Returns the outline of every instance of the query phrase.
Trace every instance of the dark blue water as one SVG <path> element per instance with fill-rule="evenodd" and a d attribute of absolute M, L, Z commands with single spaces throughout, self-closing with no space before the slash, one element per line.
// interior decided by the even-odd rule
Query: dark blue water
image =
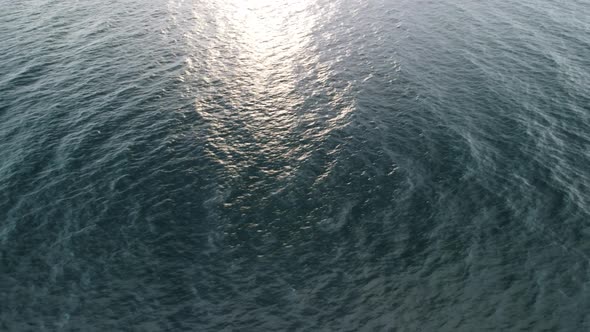
<path fill-rule="evenodd" d="M 469 1 L 223 0 L 0 1 L 0 331 L 584 331 L 590 329 L 590 5 L 586 0 Z"/>

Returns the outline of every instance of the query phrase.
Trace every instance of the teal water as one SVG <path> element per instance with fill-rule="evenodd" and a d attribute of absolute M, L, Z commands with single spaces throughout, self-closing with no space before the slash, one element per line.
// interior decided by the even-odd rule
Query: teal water
<path fill-rule="evenodd" d="M 470 1 L 234 0 L 0 1 L 0 331 L 586 331 L 590 326 L 590 5 L 583 0 Z"/>

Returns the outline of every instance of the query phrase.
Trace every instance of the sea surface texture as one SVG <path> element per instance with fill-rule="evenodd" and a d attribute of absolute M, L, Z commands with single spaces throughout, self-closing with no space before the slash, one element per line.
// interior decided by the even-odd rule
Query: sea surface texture
<path fill-rule="evenodd" d="M 0 0 L 0 331 L 590 331 L 590 2 L 586 0 L 479 1 L 475 0 L 292 0 L 108 0 L 102 1 Z"/>

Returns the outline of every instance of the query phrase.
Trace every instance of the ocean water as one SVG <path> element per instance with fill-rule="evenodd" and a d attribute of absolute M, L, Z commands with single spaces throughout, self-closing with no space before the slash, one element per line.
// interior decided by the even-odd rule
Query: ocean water
<path fill-rule="evenodd" d="M 122 0 L 114 1 L 0 0 L 0 331 L 585 331 L 590 329 L 590 5 L 589 1 L 353 0 Z"/>

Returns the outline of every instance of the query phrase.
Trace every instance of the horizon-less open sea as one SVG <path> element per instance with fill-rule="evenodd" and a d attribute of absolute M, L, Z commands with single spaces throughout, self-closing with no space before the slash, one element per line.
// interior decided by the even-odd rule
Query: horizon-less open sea
<path fill-rule="evenodd" d="M 392 0 L 105 0 L 0 0 L 0 331 L 590 331 L 590 4 L 587 0 L 556 1 Z"/>

